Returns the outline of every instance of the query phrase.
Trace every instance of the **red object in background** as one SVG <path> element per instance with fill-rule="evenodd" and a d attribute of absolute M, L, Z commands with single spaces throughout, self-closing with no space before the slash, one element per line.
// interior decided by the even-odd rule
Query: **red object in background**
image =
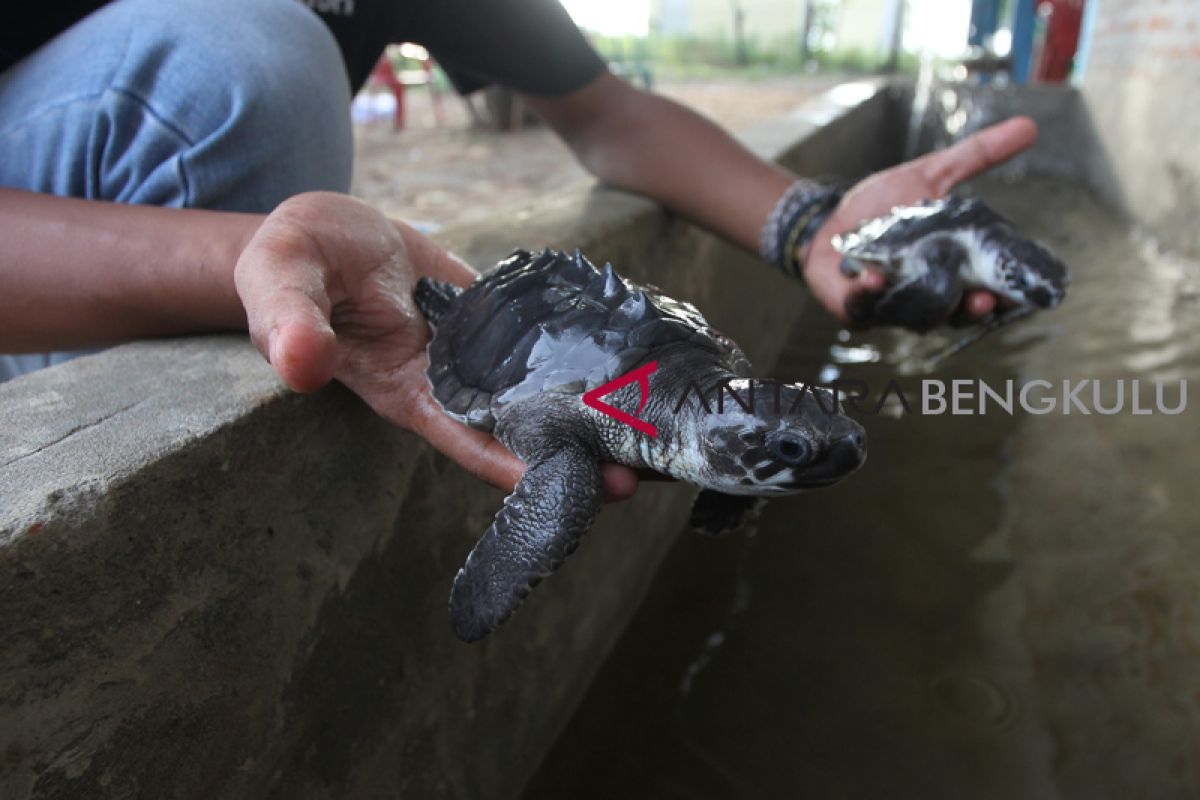
<path fill-rule="evenodd" d="M 395 100 L 394 123 L 394 130 L 403 130 L 405 124 L 404 85 L 395 74 L 390 60 L 385 52 L 378 60 L 369 78 L 369 82 L 378 84 L 390 90 Z"/>
<path fill-rule="evenodd" d="M 427 57 L 408 56 L 419 61 L 422 68 L 418 71 L 404 71 L 397 75 L 388 56 L 386 49 L 376 64 L 367 82 L 388 88 L 394 96 L 395 106 L 393 125 L 395 130 L 399 131 L 405 129 L 405 87 L 411 85 L 426 85 L 430 87 L 436 123 L 440 125 L 442 121 L 441 97 L 434 83 L 432 60 Z"/>
<path fill-rule="evenodd" d="M 1056 83 L 1065 81 L 1069 77 L 1078 45 L 1084 5 L 1085 0 L 1044 0 L 1039 5 L 1039 13 L 1049 13 L 1044 42 L 1034 78 L 1040 82 Z"/>

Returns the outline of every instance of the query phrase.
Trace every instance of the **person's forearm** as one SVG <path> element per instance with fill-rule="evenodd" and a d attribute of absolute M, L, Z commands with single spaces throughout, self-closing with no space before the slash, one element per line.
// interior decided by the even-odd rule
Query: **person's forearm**
<path fill-rule="evenodd" d="M 718 126 L 692 111 L 668 99 L 636 89 L 611 76 L 605 76 L 567 99 L 532 101 L 539 112 L 562 134 L 585 166 L 605 183 L 652 197 L 674 211 L 756 253 L 760 231 L 775 204 L 796 176 L 758 158 Z"/>
<path fill-rule="evenodd" d="M 96 346 L 136 338 L 246 328 L 245 314 L 234 287 L 233 269 L 245 243 L 261 223 L 261 216 L 207 211 L 167 209 L 64 198 L 0 188 L 0 353 L 35 352 Z"/>

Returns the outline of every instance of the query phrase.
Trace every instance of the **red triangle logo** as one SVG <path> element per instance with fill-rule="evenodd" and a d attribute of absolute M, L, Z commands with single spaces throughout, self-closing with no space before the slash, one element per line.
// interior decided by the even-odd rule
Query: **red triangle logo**
<path fill-rule="evenodd" d="M 599 399 L 626 386 L 635 381 L 639 383 L 641 391 L 641 401 L 636 412 L 640 414 L 649 397 L 649 375 L 657 369 L 657 361 L 652 361 L 592 390 L 585 393 L 582 398 L 585 405 L 637 430 L 651 437 L 657 437 L 657 428 L 645 421 Z"/>

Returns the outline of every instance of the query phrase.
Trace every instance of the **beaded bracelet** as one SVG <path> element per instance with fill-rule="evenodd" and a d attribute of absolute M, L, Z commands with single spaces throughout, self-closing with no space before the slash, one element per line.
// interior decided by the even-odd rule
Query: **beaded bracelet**
<path fill-rule="evenodd" d="M 787 274 L 797 277 L 802 275 L 802 266 L 798 261 L 798 250 L 805 243 L 810 240 L 836 207 L 844 194 L 844 188 L 808 179 L 799 179 L 786 190 L 767 219 L 760 235 L 760 254 L 764 260 L 777 266 Z"/>

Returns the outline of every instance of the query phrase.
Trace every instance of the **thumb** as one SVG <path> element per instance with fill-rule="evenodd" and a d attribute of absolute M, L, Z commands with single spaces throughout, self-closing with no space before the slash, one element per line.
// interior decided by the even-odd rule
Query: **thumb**
<path fill-rule="evenodd" d="M 315 391 L 331 381 L 336 365 L 337 343 L 330 321 L 331 302 L 325 287 L 324 270 L 309 252 L 298 252 L 295 247 L 283 247 L 266 237 L 256 236 L 242 253 L 235 270 L 235 285 L 246 311 L 251 339 L 290 388 L 301 393 Z"/>
<path fill-rule="evenodd" d="M 854 281 L 852 290 L 847 294 L 844 300 L 844 312 L 845 320 L 855 325 L 864 325 L 869 324 L 873 316 L 875 306 L 886 287 L 886 282 L 883 275 L 877 270 L 872 268 L 863 271 Z"/>
<path fill-rule="evenodd" d="M 293 309 L 284 308 L 289 301 L 281 296 L 276 305 L 276 321 L 269 328 L 266 354 L 269 361 L 287 385 L 296 392 L 310 392 L 322 388 L 332 379 L 336 365 L 336 337 L 327 319 L 323 316 L 309 313 L 317 307 L 311 303 L 305 306 L 298 302 Z"/>
<path fill-rule="evenodd" d="M 806 280 L 811 290 L 831 314 L 844 321 L 854 321 L 857 317 L 856 310 L 886 288 L 886 278 L 879 270 L 869 267 L 864 268 L 854 277 L 849 277 L 841 271 L 841 257 L 826 237 L 816 240 L 808 257 L 805 273 Z"/>

